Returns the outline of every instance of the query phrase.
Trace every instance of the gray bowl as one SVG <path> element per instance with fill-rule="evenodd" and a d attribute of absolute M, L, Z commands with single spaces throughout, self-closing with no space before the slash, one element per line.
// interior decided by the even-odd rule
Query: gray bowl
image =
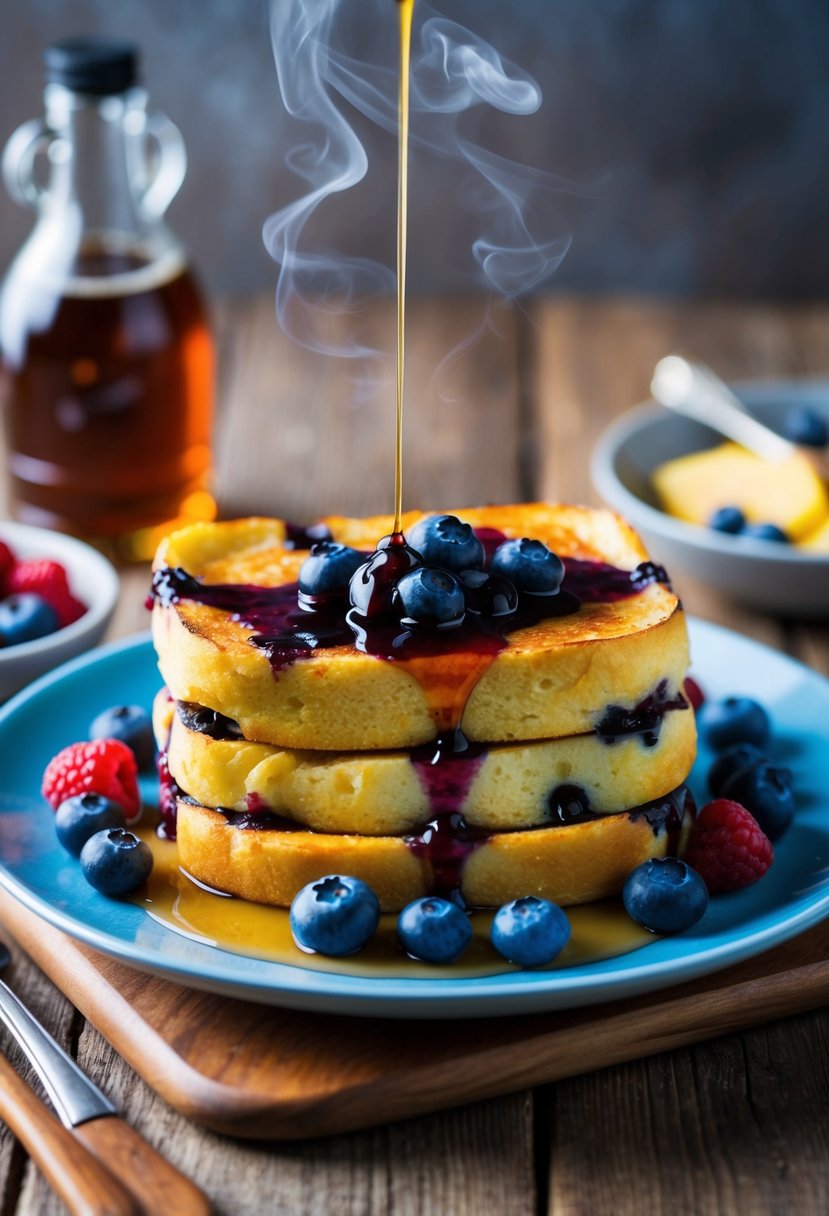
<path fill-rule="evenodd" d="M 789 617 L 829 619 L 829 555 L 811 553 L 780 543 L 730 536 L 671 517 L 659 508 L 651 482 L 652 471 L 666 460 L 717 445 L 723 438 L 708 428 L 649 402 L 624 414 L 604 431 L 594 451 L 590 470 L 596 490 L 640 532 L 653 557 L 675 574 L 686 572 L 734 600 L 760 610 Z M 829 381 L 767 381 L 742 383 L 732 387 L 758 418 L 778 430 L 786 409 L 794 405 L 805 405 L 829 419 Z"/>

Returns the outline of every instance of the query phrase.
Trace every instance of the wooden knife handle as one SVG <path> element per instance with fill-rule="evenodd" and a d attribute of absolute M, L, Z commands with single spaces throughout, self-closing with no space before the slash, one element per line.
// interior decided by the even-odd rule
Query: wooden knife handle
<path fill-rule="evenodd" d="M 74 1136 L 58 1120 L 20 1077 L 4 1057 L 0 1056 L 0 1117 L 19 1138 L 47 1180 L 74 1216 L 139 1216 L 142 1210 L 131 1195 L 97 1156 L 79 1146 Z"/>
<path fill-rule="evenodd" d="M 208 1216 L 211 1209 L 209 1200 L 197 1186 L 163 1157 L 128 1124 L 113 1114 L 86 1121 L 73 1129 L 73 1136 L 79 1140 L 119 1178 L 139 1203 L 141 1212 L 153 1216 L 163 1213 L 179 1216 Z"/>

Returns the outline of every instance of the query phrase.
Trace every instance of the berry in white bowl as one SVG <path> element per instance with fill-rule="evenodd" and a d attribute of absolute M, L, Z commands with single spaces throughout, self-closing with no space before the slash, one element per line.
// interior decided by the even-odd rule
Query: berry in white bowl
<path fill-rule="evenodd" d="M 119 584 L 117 573 L 109 561 L 89 545 L 64 534 L 28 525 L 0 520 L 0 540 L 12 555 L 13 566 L 3 571 L 4 585 L 9 594 L 3 596 L 4 601 L 14 596 L 37 596 L 46 600 L 53 599 L 57 614 L 57 629 L 17 641 L 11 624 L 20 614 L 20 606 L 13 603 L 9 612 L 9 631 L 0 650 L 0 700 L 5 700 L 39 676 L 93 647 L 101 640 L 117 603 Z M 66 572 L 66 585 L 61 588 L 38 585 L 38 563 L 56 563 Z M 5 548 L 0 551 L 9 564 Z"/>

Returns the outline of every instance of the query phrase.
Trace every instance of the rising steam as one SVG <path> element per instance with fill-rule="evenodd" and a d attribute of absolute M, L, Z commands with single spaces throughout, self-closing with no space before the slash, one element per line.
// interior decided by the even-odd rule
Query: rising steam
<path fill-rule="evenodd" d="M 331 197 L 358 184 L 368 172 L 367 150 L 347 116 L 350 106 L 386 132 L 397 133 L 397 64 L 393 38 L 374 55 L 362 50 L 359 59 L 346 45 L 358 10 L 363 31 L 375 16 L 378 28 L 395 27 L 397 14 L 392 0 L 272 0 L 271 32 L 278 79 L 284 105 L 294 121 L 296 143 L 286 158 L 287 166 L 307 183 L 307 192 L 267 219 L 262 236 L 279 269 L 276 297 L 277 315 L 283 331 L 321 353 L 360 358 L 379 353 L 360 339 L 357 321 L 346 336 L 331 317 L 355 311 L 366 296 L 394 289 L 394 271 L 380 261 L 320 248 L 305 231 L 320 207 Z M 571 238 L 556 231 L 554 196 L 570 186 L 546 172 L 507 160 L 476 143 L 464 127 L 477 107 L 490 107 L 509 115 L 528 115 L 540 108 L 541 92 L 533 78 L 463 27 L 434 13 L 418 0 L 412 48 L 410 148 L 458 163 L 458 198 L 445 205 L 461 207 L 471 217 L 468 243 L 452 273 L 456 282 L 476 283 L 509 300 L 539 286 L 554 272 L 567 251 Z M 389 212 L 390 248 L 393 215 Z"/>

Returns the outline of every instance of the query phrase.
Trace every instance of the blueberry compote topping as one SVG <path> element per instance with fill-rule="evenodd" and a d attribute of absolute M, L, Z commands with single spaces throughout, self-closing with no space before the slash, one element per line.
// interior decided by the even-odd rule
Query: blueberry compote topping
<path fill-rule="evenodd" d="M 686 814 L 694 816 L 696 812 L 695 800 L 688 787 L 683 785 L 660 798 L 643 804 L 631 810 L 629 814 L 632 821 L 644 816 L 655 837 L 663 830 L 668 833 L 667 854 L 676 855 L 679 845 L 683 819 Z"/>
<path fill-rule="evenodd" d="M 669 696 L 667 680 L 661 680 L 652 693 L 632 708 L 616 705 L 609 706 L 594 730 L 607 745 L 613 745 L 621 738 L 637 734 L 646 747 L 656 746 L 665 713 L 672 710 L 688 709 L 688 703 L 680 692 Z"/>
<path fill-rule="evenodd" d="M 567 557 L 563 559 L 565 570 L 564 587 L 584 602 L 596 603 L 617 601 L 638 593 L 654 582 L 670 587 L 670 580 L 664 568 L 649 561 L 641 563 L 632 571 L 625 571 L 603 562 Z"/>
<path fill-rule="evenodd" d="M 461 811 L 475 777 L 486 754 L 484 745 L 470 743 L 459 730 L 454 730 L 432 742 L 414 750 L 411 759 L 427 795 L 429 804 L 429 820 L 418 832 L 406 837 L 405 842 L 411 851 L 429 864 L 433 877 L 432 893 L 463 903 L 460 888 L 463 868 L 467 858 L 489 836 L 488 832 L 468 825 Z"/>
<path fill-rule="evenodd" d="M 319 649 L 347 645 L 388 660 L 459 654 L 473 655 L 480 674 L 507 642 L 507 634 L 547 619 L 576 613 L 583 602 L 613 602 L 639 593 L 653 582 L 667 583 L 666 571 L 650 562 L 643 563 L 631 572 L 600 562 L 563 558 L 565 574 L 562 589 L 546 593 L 517 592 L 503 575 L 490 574 L 486 584 L 470 578 L 465 614 L 445 628 L 443 624 L 405 619 L 396 588 L 402 577 L 425 564 L 420 553 L 408 544 L 402 533 L 394 533 L 382 539 L 350 579 L 348 597 L 339 591 L 317 596 L 301 594 L 296 582 L 274 587 L 239 584 L 204 584 L 180 568 L 165 568 L 155 572 L 151 595 L 165 607 L 181 600 L 191 600 L 223 610 L 252 633 L 250 642 L 266 652 L 275 673 Z M 506 539 L 497 529 L 482 528 L 475 531 L 488 561 Z M 293 542 L 307 544 L 328 539 L 309 530 L 293 532 Z"/>
<path fill-rule="evenodd" d="M 242 738 L 242 730 L 235 721 L 217 711 L 190 702 L 179 702 L 176 707 L 179 719 L 187 729 L 197 732 L 215 740 L 237 740 Z"/>
<path fill-rule="evenodd" d="M 668 854 L 675 854 L 678 848 L 683 818 L 686 813 L 695 814 L 695 806 L 691 793 L 684 785 L 660 798 L 629 809 L 628 815 L 634 821 L 644 817 L 656 837 L 663 830 L 668 833 Z M 591 809 L 587 793 L 583 788 L 574 784 L 562 784 L 553 790 L 549 799 L 551 826 L 571 826 L 575 824 L 599 820 L 607 816 Z"/>
<path fill-rule="evenodd" d="M 169 771 L 167 751 L 162 749 L 157 755 L 156 761 L 159 780 L 159 807 L 160 823 L 158 831 L 159 835 L 165 838 L 174 840 L 176 835 L 177 801 L 182 792 Z"/>
<path fill-rule="evenodd" d="M 574 784 L 563 784 L 556 787 L 552 792 L 549 798 L 550 821 L 552 826 L 567 826 L 600 818 L 599 814 L 591 810 L 586 792 L 582 787 Z"/>

